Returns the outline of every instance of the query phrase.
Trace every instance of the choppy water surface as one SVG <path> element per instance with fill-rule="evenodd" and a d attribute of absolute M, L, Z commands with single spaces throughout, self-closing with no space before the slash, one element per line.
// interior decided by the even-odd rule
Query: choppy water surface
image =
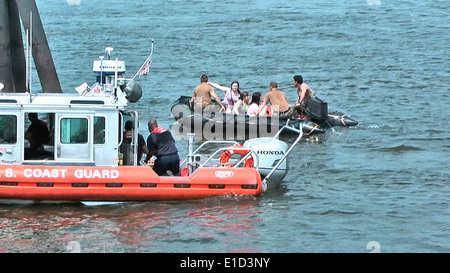
<path fill-rule="evenodd" d="M 133 107 L 141 113 L 141 132 L 146 135 L 146 120 L 155 116 L 164 127 L 172 124 L 169 105 L 182 94 L 190 96 L 202 73 L 208 73 L 210 80 L 227 85 L 237 78 L 243 90 L 266 92 L 270 81 L 277 81 L 292 103 L 297 97 L 292 82 L 293 75 L 301 73 L 322 99 L 328 101 L 329 108 L 349 114 L 361 123 L 357 128 L 332 130 L 315 142 L 302 141 L 290 157 L 290 171 L 281 188 L 257 198 L 219 198 L 198 201 L 133 203 L 98 207 L 68 205 L 0 206 L 0 252 L 72 252 L 74 244 L 83 252 L 369 252 L 368 242 L 378 241 L 382 252 L 450 252 L 449 180 L 450 124 L 448 117 L 450 70 L 450 37 L 449 6 L 447 1 L 382 1 L 377 5 L 372 1 L 285 1 L 281 0 L 223 1 L 137 0 L 132 3 L 117 0 L 81 1 L 79 5 L 70 5 L 64 0 L 37 0 L 63 88 L 68 93 L 84 81 L 93 82 L 92 61 L 102 55 L 106 46 L 114 46 L 116 55 L 127 61 L 130 75 L 137 70 L 149 52 L 150 42 L 155 39 L 155 52 L 151 73 L 139 81 L 145 90 L 144 97 Z M 187 142 L 181 139 L 178 145 L 183 157 L 187 151 Z"/>

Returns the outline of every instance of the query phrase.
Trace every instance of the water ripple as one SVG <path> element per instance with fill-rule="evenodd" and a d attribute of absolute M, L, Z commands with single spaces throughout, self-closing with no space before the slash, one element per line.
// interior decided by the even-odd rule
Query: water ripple
<path fill-rule="evenodd" d="M 144 90 L 143 99 L 135 106 L 142 118 L 140 132 L 147 136 L 146 119 L 156 116 L 165 126 L 173 123 L 168 106 L 181 95 L 190 95 L 202 73 L 210 74 L 210 80 L 227 85 L 237 78 L 245 90 L 266 93 L 270 81 L 277 81 L 291 103 L 298 98 L 292 82 L 292 75 L 301 74 L 320 97 L 328 102 L 330 111 L 337 109 L 356 118 L 361 125 L 353 129 L 338 128 L 327 133 L 317 142 L 301 142 L 290 155 L 290 169 L 281 189 L 251 200 L 233 197 L 192 202 L 154 202 L 101 207 L 65 206 L 48 206 L 0 207 L 0 252 L 66 252 L 67 242 L 78 241 L 84 252 L 366 252 L 367 242 L 380 241 L 383 252 L 450 252 L 448 199 L 450 175 L 448 156 L 450 152 L 450 125 L 445 116 L 448 112 L 450 68 L 448 0 L 398 1 L 381 1 L 381 5 L 370 5 L 365 1 L 221 1 L 139 0 L 132 4 L 119 0 L 82 1 L 80 6 L 70 6 L 63 0 L 37 0 L 63 90 L 70 92 L 84 81 L 93 82 L 92 61 L 102 55 L 106 46 L 115 47 L 114 55 L 126 61 L 130 74 L 138 69 L 148 53 L 151 39 L 155 39 L 155 52 L 150 75 L 138 79 Z M 177 143 L 181 154 L 186 155 L 189 146 L 183 141 Z M 99 6 L 108 16 L 99 16 Z M 36 79 L 34 90 L 41 89 Z"/>

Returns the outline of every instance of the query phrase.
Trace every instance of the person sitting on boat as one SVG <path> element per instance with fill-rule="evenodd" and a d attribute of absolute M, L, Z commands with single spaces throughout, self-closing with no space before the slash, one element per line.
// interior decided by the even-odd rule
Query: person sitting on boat
<path fill-rule="evenodd" d="M 303 82 L 303 78 L 301 75 L 297 75 L 293 78 L 295 88 L 296 86 L 297 88 L 297 93 L 299 98 L 297 102 L 296 103 L 295 108 L 300 116 L 304 116 L 304 112 L 311 98 L 315 96 L 314 91 L 307 84 Z"/>
<path fill-rule="evenodd" d="M 41 155 L 46 154 L 43 145 L 48 143 L 50 139 L 50 133 L 46 123 L 38 118 L 38 113 L 29 113 L 28 116 L 31 123 L 24 137 L 30 142 L 30 147 L 28 151 L 26 151 L 26 157 L 28 158 L 33 156 L 37 156 Z"/>
<path fill-rule="evenodd" d="M 241 94 L 240 98 L 235 104 L 233 109 L 233 113 L 236 114 L 245 114 L 247 111 L 251 103 L 251 97 L 250 93 L 246 91 L 242 91 Z"/>
<path fill-rule="evenodd" d="M 277 116 L 285 118 L 292 116 L 293 112 L 291 108 L 284 92 L 278 89 L 278 84 L 275 82 L 271 82 L 270 85 L 270 90 L 265 96 L 260 106 L 259 105 L 258 113 L 260 113 L 268 103 L 270 103 L 272 107 L 273 113 L 272 111 L 272 116 Z M 275 108 L 278 108 L 278 112 L 276 111 L 277 109 Z"/>
<path fill-rule="evenodd" d="M 126 143 L 130 143 L 132 142 L 133 134 L 133 122 L 129 119 L 125 124 L 125 130 L 123 133 L 123 142 Z M 148 155 L 148 151 L 144 137 L 139 133 L 138 134 L 138 152 L 137 161 L 140 162 L 144 153 Z"/>
<path fill-rule="evenodd" d="M 230 86 L 231 87 L 225 87 L 213 82 L 208 82 L 208 84 L 226 93 L 225 94 L 223 101 L 221 102 L 227 105 L 226 112 L 227 113 L 236 113 L 235 108 L 235 104 L 239 101 L 240 101 L 241 96 L 240 85 L 238 81 L 233 81 Z"/>
<path fill-rule="evenodd" d="M 246 114 L 251 117 L 261 116 L 265 116 L 266 114 L 266 113 L 265 109 L 259 112 L 259 115 L 258 112 L 261 101 L 261 95 L 263 95 L 259 92 L 255 92 L 254 94 L 253 92 L 251 103 L 247 110 Z"/>
<path fill-rule="evenodd" d="M 226 108 L 224 106 L 217 95 L 215 91 L 212 87 L 208 85 L 208 77 L 206 74 L 202 74 L 200 80 L 201 78 L 201 84 L 196 87 L 191 98 L 190 103 L 194 108 L 199 107 L 203 110 L 207 107 L 213 104 L 211 98 L 214 98 L 219 104 L 221 108 L 222 111 Z"/>
<path fill-rule="evenodd" d="M 169 130 L 159 126 L 156 120 L 150 120 L 148 123 L 148 129 L 150 133 L 147 139 L 147 146 L 148 150 L 147 156 L 146 163 L 154 156 L 156 156 L 156 159 L 154 163 L 153 169 L 159 176 L 166 175 L 168 171 L 171 171 L 173 175 L 180 176 L 180 167 L 179 169 L 180 159 L 178 154 L 178 150 L 175 144 L 175 140 Z"/>

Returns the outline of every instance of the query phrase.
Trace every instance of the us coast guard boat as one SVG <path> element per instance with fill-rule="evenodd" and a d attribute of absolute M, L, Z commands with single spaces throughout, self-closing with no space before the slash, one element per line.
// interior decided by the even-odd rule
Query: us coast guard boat
<path fill-rule="evenodd" d="M 189 157 L 180 164 L 183 170 L 183 176 L 158 176 L 149 166 L 141 166 L 138 161 L 138 112 L 128 109 L 128 104 L 137 102 L 142 94 L 142 89 L 133 81 L 136 76 L 148 72 L 152 53 L 133 79 L 125 79 L 124 74 L 126 70 L 124 62 L 103 58 L 94 62 L 94 70 L 98 81 L 92 86 L 84 84 L 77 88 L 77 93 L 50 94 L 46 93 L 0 93 L 0 199 L 2 203 L 19 202 L 75 201 L 80 202 L 116 202 L 127 201 L 199 199 L 217 196 L 243 195 L 256 196 L 261 194 L 265 189 L 277 186 L 287 172 L 287 167 L 277 168 L 285 163 L 288 152 L 287 147 L 279 146 L 284 151 L 276 153 L 280 156 L 268 162 L 266 167 L 260 165 L 260 158 L 253 142 L 243 147 L 227 144 L 209 157 L 190 147 Z M 28 137 L 27 132 L 30 125 L 29 116 L 34 113 L 46 124 L 49 130 L 48 140 L 39 148 L 32 149 L 33 140 Z M 132 121 L 133 126 L 131 143 L 123 140 L 124 126 L 127 121 Z M 233 154 L 241 154 L 240 160 L 232 158 Z M 271 140 L 264 140 L 262 145 L 267 146 Z M 214 159 L 214 155 L 219 155 L 220 159 Z M 112 49 L 108 49 L 110 57 Z"/>

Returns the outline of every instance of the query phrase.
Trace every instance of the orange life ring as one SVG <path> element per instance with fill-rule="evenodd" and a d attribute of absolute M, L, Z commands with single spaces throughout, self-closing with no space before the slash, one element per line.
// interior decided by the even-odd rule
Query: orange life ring
<path fill-rule="evenodd" d="M 249 150 L 241 150 L 229 149 L 231 150 L 226 150 L 221 154 L 220 161 L 221 164 L 227 164 L 233 154 L 238 154 L 244 157 L 244 156 L 248 154 Z M 254 162 L 253 157 L 249 156 L 245 161 L 245 163 L 244 167 L 247 168 L 253 168 L 254 166 Z M 229 148 L 245 148 L 244 146 L 237 144 L 233 145 Z"/>

